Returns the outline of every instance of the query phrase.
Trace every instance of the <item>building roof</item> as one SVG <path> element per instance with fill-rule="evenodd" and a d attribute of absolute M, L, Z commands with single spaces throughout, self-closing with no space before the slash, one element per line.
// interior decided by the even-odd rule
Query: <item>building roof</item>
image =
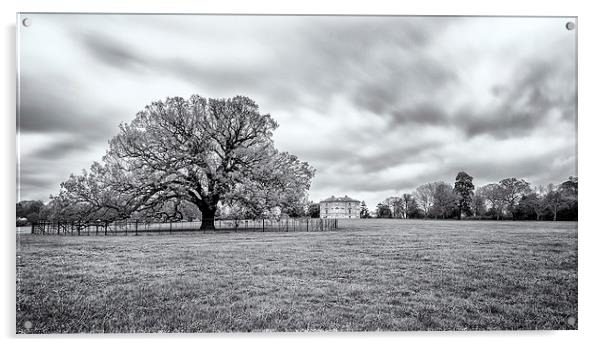
<path fill-rule="evenodd" d="M 359 202 L 361 201 L 357 200 L 351 198 L 346 195 L 343 197 L 335 197 L 334 195 L 330 197 L 321 201 L 320 202 L 320 203 L 337 202 Z"/>

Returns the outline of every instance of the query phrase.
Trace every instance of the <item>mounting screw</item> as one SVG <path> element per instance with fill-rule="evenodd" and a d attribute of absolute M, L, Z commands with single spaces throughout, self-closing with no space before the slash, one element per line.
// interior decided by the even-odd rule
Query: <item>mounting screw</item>
<path fill-rule="evenodd" d="M 33 326 L 31 321 L 28 320 L 24 322 L 23 325 L 25 329 L 30 330 L 32 327 Z"/>
<path fill-rule="evenodd" d="M 23 26 L 28 27 L 32 24 L 31 23 L 30 19 L 26 17 L 26 19 L 25 17 L 22 21 Z"/>
<path fill-rule="evenodd" d="M 575 23 L 573 22 L 567 22 L 565 26 L 567 30 L 573 30 L 575 27 Z"/>

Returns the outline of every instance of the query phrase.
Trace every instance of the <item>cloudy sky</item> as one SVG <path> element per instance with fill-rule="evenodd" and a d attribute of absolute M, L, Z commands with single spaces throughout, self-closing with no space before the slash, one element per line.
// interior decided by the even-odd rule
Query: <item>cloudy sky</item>
<path fill-rule="evenodd" d="M 309 162 L 317 170 L 309 196 L 314 200 L 345 194 L 367 202 L 371 208 L 387 197 L 413 191 L 420 184 L 436 180 L 453 181 L 458 170 L 466 170 L 479 186 L 508 177 L 521 177 L 534 184 L 558 183 L 576 173 L 576 30 L 566 30 L 567 18 L 349 17 L 268 16 L 66 15 L 31 14 L 29 27 L 19 27 L 20 122 L 18 126 L 20 173 L 18 199 L 47 199 L 72 172 L 78 172 L 103 156 L 109 139 L 116 134 L 119 122 L 129 122 L 145 105 L 165 97 L 197 94 L 207 97 L 249 96 L 259 104 L 261 113 L 270 113 L 280 125 L 275 134 L 276 146 Z"/>

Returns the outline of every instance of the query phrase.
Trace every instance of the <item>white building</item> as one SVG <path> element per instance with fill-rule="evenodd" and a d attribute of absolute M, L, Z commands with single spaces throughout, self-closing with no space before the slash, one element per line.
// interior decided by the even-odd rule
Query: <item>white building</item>
<path fill-rule="evenodd" d="M 346 195 L 343 197 L 335 197 L 334 195 L 324 200 L 320 201 L 320 218 L 360 218 L 360 201 L 351 198 Z"/>

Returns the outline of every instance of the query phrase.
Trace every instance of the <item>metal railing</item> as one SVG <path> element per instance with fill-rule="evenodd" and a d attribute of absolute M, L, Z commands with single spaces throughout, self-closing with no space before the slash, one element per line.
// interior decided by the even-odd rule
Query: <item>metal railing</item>
<path fill-rule="evenodd" d="M 108 236 L 113 235 L 169 234 L 180 232 L 199 232 L 203 233 L 214 232 L 296 232 L 304 231 L 308 232 L 338 230 L 338 219 L 313 219 L 309 218 L 297 219 L 289 218 L 278 220 L 274 219 L 214 220 L 215 229 L 203 229 L 201 221 L 154 222 L 135 220 L 109 221 L 40 221 L 31 225 L 31 233 L 43 235 L 66 235 L 79 236 L 102 235 Z"/>

